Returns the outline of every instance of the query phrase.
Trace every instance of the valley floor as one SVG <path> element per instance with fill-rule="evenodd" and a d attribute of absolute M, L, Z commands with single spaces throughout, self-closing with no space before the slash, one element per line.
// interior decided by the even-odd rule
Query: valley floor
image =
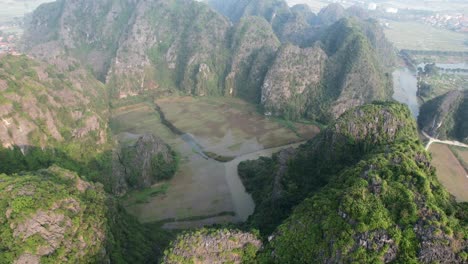
<path fill-rule="evenodd" d="M 207 224 L 244 221 L 253 211 L 254 207 L 252 199 L 246 192 L 237 174 L 237 164 L 246 159 L 255 159 L 261 156 L 270 156 L 282 148 L 314 137 L 319 131 L 317 125 L 279 121 L 260 115 L 255 107 L 241 100 L 232 98 L 178 98 L 160 99 L 155 102 L 164 114 L 167 120 L 177 128 L 187 134 L 181 136 L 175 134 L 161 122 L 161 117 L 152 103 L 142 103 L 124 107 L 114 110 L 111 125 L 114 134 L 121 144 L 129 144 L 135 141 L 139 135 L 150 132 L 160 137 L 178 152 L 181 160 L 180 167 L 175 176 L 161 189 L 162 184 L 153 186 L 153 190 L 164 189 L 156 196 L 144 195 L 151 192 L 133 192 L 125 197 L 124 202 L 128 211 L 138 217 L 141 222 L 165 221 L 165 228 L 183 228 L 196 227 Z M 206 158 L 199 149 L 231 158 L 233 160 L 225 163 Z"/>
<path fill-rule="evenodd" d="M 450 193 L 456 197 L 457 201 L 462 202 L 468 202 L 468 149 L 455 147 L 450 147 L 447 145 L 439 143 L 430 144 L 429 150 L 432 155 L 432 164 L 436 167 L 438 179 L 447 189 Z"/>

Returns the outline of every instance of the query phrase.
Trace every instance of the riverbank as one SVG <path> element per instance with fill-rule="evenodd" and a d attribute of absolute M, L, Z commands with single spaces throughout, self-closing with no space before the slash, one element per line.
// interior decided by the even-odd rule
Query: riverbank
<path fill-rule="evenodd" d="M 207 224 L 244 222 L 254 209 L 253 200 L 246 191 L 237 173 L 237 164 L 246 159 L 255 159 L 261 156 L 268 156 L 281 149 L 277 144 L 282 144 L 288 147 L 293 143 L 306 140 L 290 129 L 253 111 L 253 106 L 237 99 L 218 99 L 204 98 L 198 99 L 170 98 L 158 103 L 160 111 L 150 103 L 140 103 L 134 106 L 125 106 L 122 110 L 114 109 L 112 117 L 111 128 L 120 142 L 131 142 L 138 134 L 151 133 L 159 136 L 170 145 L 181 157 L 180 168 L 172 179 L 165 183 L 167 187 L 166 191 L 154 197 L 150 197 L 143 203 L 136 203 L 134 199 L 138 194 L 125 198 L 123 202 L 128 212 L 134 215 L 143 223 L 164 221 L 164 228 L 189 228 Z M 319 129 L 312 125 L 299 124 L 302 135 L 312 137 L 318 133 Z M 209 151 L 217 155 L 230 155 L 231 159 L 220 162 L 201 154 Z M 174 115 L 173 110 L 180 111 Z"/>

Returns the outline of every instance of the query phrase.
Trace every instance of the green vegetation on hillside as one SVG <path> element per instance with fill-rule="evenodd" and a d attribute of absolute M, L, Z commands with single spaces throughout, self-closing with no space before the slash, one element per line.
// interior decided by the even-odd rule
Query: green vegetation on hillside
<path fill-rule="evenodd" d="M 4 174 L 0 174 L 0 218 L 1 228 L 0 245 L 2 249 L 0 253 L 0 263 L 12 263 L 16 260 L 24 258 L 29 254 L 45 263 L 58 263 L 69 261 L 77 263 L 98 262 L 104 260 L 103 249 L 107 235 L 105 194 L 101 187 L 84 182 L 74 173 L 55 167 L 49 169 L 25 174 L 8 176 Z"/>
<path fill-rule="evenodd" d="M 393 261 L 400 263 L 412 263 L 432 261 L 467 261 L 464 246 L 458 246 L 466 242 L 468 228 L 457 215 L 459 210 L 454 200 L 438 182 L 428 156 L 418 139 L 415 124 L 407 107 L 393 103 L 376 103 L 350 110 L 314 139 L 299 148 L 296 154 L 284 163 L 281 153 L 269 158 L 239 164 L 239 172 L 248 192 L 252 193 L 256 206 L 255 213 L 249 218 L 248 225 L 259 229 L 264 236 L 272 235 L 272 240 L 260 258 L 260 262 L 289 263 L 341 262 L 352 262 L 369 263 Z M 447 253 L 442 257 L 431 251 L 436 249 Z"/>

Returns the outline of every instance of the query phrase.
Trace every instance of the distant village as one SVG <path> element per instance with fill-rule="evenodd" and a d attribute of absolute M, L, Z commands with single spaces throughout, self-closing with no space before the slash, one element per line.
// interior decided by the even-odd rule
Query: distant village
<path fill-rule="evenodd" d="M 13 20 L 0 23 L 0 54 L 2 55 L 4 54 L 19 55 L 17 48 L 17 44 L 21 36 L 22 28 L 22 18 L 14 18 Z"/>
<path fill-rule="evenodd" d="M 21 54 L 17 51 L 16 47 L 16 44 L 18 40 L 18 38 L 16 34 L 7 34 L 0 32 L 0 54 L 6 54 L 17 55 Z"/>
<path fill-rule="evenodd" d="M 422 18 L 424 22 L 433 26 L 438 27 L 444 28 L 455 31 L 464 33 L 468 33 L 468 16 L 461 14 L 450 15 L 448 14 L 437 14 L 435 15 Z"/>

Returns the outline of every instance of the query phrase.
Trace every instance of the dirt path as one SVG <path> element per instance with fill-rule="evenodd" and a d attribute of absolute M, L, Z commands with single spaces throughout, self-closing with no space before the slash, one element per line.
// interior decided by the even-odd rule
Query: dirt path
<path fill-rule="evenodd" d="M 423 131 L 421 131 L 424 136 L 429 139 L 429 141 L 426 145 L 425 149 L 428 150 L 433 143 L 439 143 L 447 145 L 457 146 L 459 147 L 468 148 L 468 145 L 457 141 L 440 140 L 435 138 L 433 138 L 428 135 Z"/>

